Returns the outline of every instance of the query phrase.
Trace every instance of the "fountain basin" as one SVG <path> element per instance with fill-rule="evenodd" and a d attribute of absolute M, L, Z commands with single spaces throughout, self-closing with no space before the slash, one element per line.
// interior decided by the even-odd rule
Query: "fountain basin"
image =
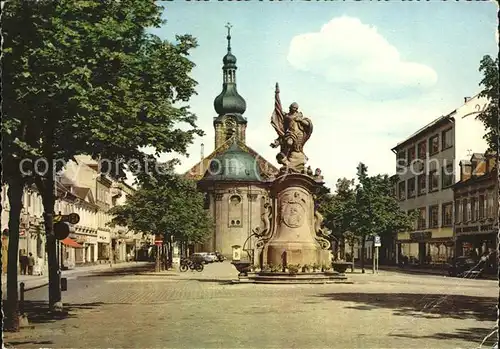
<path fill-rule="evenodd" d="M 343 274 L 344 274 L 348 267 L 349 267 L 353 264 L 352 263 L 346 262 L 341 262 L 335 261 L 337 262 L 332 262 L 332 269 L 338 273 Z"/>
<path fill-rule="evenodd" d="M 234 261 L 230 263 L 238 270 L 239 274 L 239 276 L 248 276 L 248 273 L 251 272 L 251 262 L 243 261 Z"/>
<path fill-rule="evenodd" d="M 348 281 L 346 276 L 335 272 L 300 272 L 295 274 L 291 274 L 287 272 L 258 272 L 248 278 L 250 282 L 264 284 L 314 284 L 337 283 L 353 283 Z"/>

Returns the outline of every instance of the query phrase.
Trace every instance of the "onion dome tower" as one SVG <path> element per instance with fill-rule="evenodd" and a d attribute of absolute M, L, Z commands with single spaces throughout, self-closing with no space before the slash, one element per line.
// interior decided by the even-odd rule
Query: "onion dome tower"
<path fill-rule="evenodd" d="M 243 97 L 237 92 L 236 82 L 237 58 L 232 54 L 231 43 L 231 30 L 232 26 L 228 23 L 226 26 L 227 30 L 227 52 L 223 59 L 223 81 L 222 92 L 214 99 L 214 108 L 218 116 L 214 118 L 215 138 L 215 147 L 216 149 L 231 138 L 234 138 L 245 143 L 245 135 L 247 120 L 243 115 L 246 109 L 246 103 Z"/>

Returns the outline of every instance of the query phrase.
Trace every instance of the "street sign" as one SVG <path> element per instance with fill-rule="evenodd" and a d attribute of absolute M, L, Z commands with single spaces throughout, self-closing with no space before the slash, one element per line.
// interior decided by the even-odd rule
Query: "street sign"
<path fill-rule="evenodd" d="M 80 216 L 76 213 L 69 213 L 71 214 L 67 215 L 67 221 L 72 224 L 76 224 L 79 223 L 80 219 Z"/>
<path fill-rule="evenodd" d="M 75 224 L 79 223 L 80 219 L 80 216 L 76 213 L 71 213 L 67 215 L 55 215 L 54 218 L 54 223 L 61 222 L 67 222 L 71 224 Z"/>
<path fill-rule="evenodd" d="M 381 247 L 381 241 L 380 236 L 376 235 L 375 237 L 374 235 L 374 246 L 377 247 Z"/>
<path fill-rule="evenodd" d="M 155 235 L 155 245 L 159 246 L 163 245 L 163 236 L 161 235 Z"/>

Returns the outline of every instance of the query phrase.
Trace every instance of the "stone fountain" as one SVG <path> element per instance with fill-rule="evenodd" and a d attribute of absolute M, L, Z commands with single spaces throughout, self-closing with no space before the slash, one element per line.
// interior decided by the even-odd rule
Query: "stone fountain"
<path fill-rule="evenodd" d="M 285 283 L 292 282 L 312 283 L 335 282 L 346 280 L 345 274 L 332 272 L 296 273 L 291 270 L 300 266 L 323 265 L 330 266 L 332 257 L 328 238 L 329 234 L 321 228 L 323 217 L 315 208 L 314 195 L 323 183 L 323 178 L 319 169 L 313 172 L 310 166 L 305 166 L 307 158 L 303 150 L 305 144 L 312 134 L 313 126 L 311 120 L 303 116 L 297 103 L 291 103 L 288 113 L 284 113 L 281 108 L 278 83 L 276 84 L 275 101 L 275 109 L 271 119 L 271 123 L 279 137 L 270 145 L 274 148 L 280 147 L 280 151 L 276 158 L 281 167 L 279 175 L 274 181 L 271 187 L 271 201 L 265 205 L 266 211 L 263 216 L 264 230 L 255 229 L 254 233 L 258 238 L 255 246 L 258 252 L 259 262 L 262 268 L 251 278 L 253 282 Z M 270 272 L 265 270 L 264 266 L 275 266 L 280 265 L 282 270 Z"/>

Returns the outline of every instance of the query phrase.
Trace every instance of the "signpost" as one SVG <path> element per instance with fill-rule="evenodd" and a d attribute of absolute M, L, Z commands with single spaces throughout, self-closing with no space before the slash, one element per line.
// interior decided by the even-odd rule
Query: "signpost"
<path fill-rule="evenodd" d="M 59 295 L 61 291 L 67 291 L 67 286 L 66 279 L 63 281 L 61 278 L 61 270 L 64 269 L 63 262 L 63 252 L 62 245 L 61 241 L 68 237 L 72 233 L 75 231 L 72 225 L 77 224 L 80 220 L 80 216 L 75 213 L 71 213 L 67 215 L 63 215 L 59 214 L 54 216 L 53 221 L 53 231 L 55 238 L 59 241 L 56 244 L 56 260 L 58 268 L 58 274 L 59 282 L 58 280 Z"/>
<path fill-rule="evenodd" d="M 160 255 L 162 244 L 163 246 L 163 236 L 161 235 L 155 235 L 155 241 L 154 241 L 156 248 L 156 260 L 155 271 L 160 273 L 161 269 Z"/>
<path fill-rule="evenodd" d="M 373 262 L 373 273 L 378 273 L 379 265 L 379 247 L 381 247 L 381 241 L 380 236 L 376 235 L 375 234 L 373 241 L 374 245 Z"/>
<path fill-rule="evenodd" d="M 67 215 L 56 215 L 54 218 L 54 226 L 53 228 L 54 234 L 57 240 L 63 240 L 68 237 L 71 232 L 73 232 L 71 225 L 77 224 L 80 220 L 80 216 L 76 213 L 72 213 Z"/>

